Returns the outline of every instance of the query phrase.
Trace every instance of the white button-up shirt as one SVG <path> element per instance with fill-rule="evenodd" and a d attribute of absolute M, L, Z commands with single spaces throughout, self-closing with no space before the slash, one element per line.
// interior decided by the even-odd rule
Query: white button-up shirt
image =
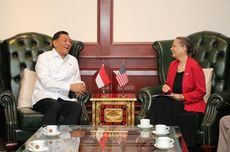
<path fill-rule="evenodd" d="M 35 85 L 32 98 L 32 103 L 33 105 L 38 101 L 45 98 L 51 98 L 56 99 L 61 98 L 64 100 L 77 100 L 75 99 L 70 99 L 68 96 L 70 89 L 70 84 L 75 83 L 85 83 L 83 82 L 82 82 L 80 76 L 80 72 L 78 62 L 76 58 L 70 54 L 66 55 L 64 59 L 57 53 L 55 49 L 51 51 L 45 52 L 39 55 L 38 58 L 35 69 L 38 77 L 35 83 Z"/>

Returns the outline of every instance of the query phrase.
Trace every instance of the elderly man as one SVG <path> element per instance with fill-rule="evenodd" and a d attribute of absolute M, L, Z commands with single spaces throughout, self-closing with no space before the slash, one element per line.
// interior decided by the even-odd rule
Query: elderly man
<path fill-rule="evenodd" d="M 72 42 L 67 32 L 63 31 L 59 31 L 53 35 L 53 44 L 52 42 L 54 48 L 50 51 L 45 52 L 39 55 L 36 65 L 35 69 L 37 73 L 38 78 L 35 84 L 34 90 L 32 98 L 33 109 L 40 112 L 44 114 L 43 123 L 45 125 L 57 124 L 57 121 L 61 115 L 64 117 L 64 125 L 75 125 L 80 123 L 81 107 L 79 103 L 74 99 L 69 98 L 69 92 L 72 91 L 78 96 L 82 95 L 86 90 L 85 84 L 81 81 L 79 67 L 77 59 L 73 56 L 69 54 L 70 49 L 72 45 Z"/>

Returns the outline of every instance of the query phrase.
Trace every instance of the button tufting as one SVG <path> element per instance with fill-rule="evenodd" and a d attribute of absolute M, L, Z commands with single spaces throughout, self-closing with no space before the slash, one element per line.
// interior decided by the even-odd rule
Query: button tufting
<path fill-rule="evenodd" d="M 12 57 L 15 58 L 19 57 L 18 56 L 18 52 L 17 51 L 13 51 L 12 53 Z"/>
<path fill-rule="evenodd" d="M 23 46 L 25 44 L 23 40 L 19 39 L 18 42 L 19 46 Z"/>
<path fill-rule="evenodd" d="M 26 50 L 25 53 L 26 58 L 27 57 L 31 57 L 32 56 L 32 52 L 30 50 Z"/>
<path fill-rule="evenodd" d="M 220 59 L 224 58 L 225 54 L 225 52 L 223 51 L 219 51 L 217 54 L 217 60 L 222 60 Z"/>
<path fill-rule="evenodd" d="M 217 41 L 214 41 L 212 45 L 212 47 L 217 48 Z"/>
<path fill-rule="evenodd" d="M 34 47 L 38 44 L 37 43 L 35 40 L 32 40 L 31 44 L 32 42 L 32 47 Z"/>

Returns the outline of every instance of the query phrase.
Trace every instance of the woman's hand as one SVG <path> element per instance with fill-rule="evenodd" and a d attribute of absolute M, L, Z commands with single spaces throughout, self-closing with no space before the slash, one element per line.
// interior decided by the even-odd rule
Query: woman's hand
<path fill-rule="evenodd" d="M 178 101 L 183 101 L 184 99 L 184 98 L 183 94 L 176 94 L 172 93 L 171 96 L 172 94 L 172 98 Z"/>
<path fill-rule="evenodd" d="M 169 92 L 171 89 L 169 85 L 165 84 L 164 84 L 162 88 L 162 91 L 165 93 Z"/>

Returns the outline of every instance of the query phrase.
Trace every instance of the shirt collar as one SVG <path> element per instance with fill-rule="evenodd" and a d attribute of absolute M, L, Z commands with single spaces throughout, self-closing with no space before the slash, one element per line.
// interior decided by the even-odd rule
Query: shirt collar
<path fill-rule="evenodd" d="M 54 47 L 52 50 L 52 55 L 55 59 L 57 57 L 62 59 L 65 60 L 69 57 L 69 54 L 66 55 L 64 59 L 63 59 L 55 49 Z"/>

